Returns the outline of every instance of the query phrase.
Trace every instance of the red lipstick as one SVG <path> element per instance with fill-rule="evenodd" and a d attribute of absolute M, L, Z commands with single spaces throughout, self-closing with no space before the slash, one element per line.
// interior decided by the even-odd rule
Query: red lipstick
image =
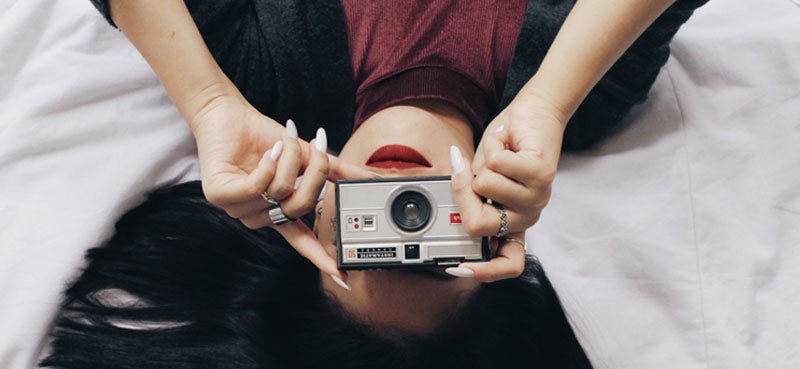
<path fill-rule="evenodd" d="M 366 165 L 371 167 L 382 168 L 404 169 L 418 167 L 431 167 L 431 165 L 425 157 L 417 151 L 410 147 L 402 145 L 387 145 L 380 148 L 373 153 L 367 161 Z"/>

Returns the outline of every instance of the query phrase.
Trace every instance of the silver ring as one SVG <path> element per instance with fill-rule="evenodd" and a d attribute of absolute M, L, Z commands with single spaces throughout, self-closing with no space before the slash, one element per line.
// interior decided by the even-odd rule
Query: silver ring
<path fill-rule="evenodd" d="M 499 239 L 499 241 L 504 242 L 513 242 L 522 245 L 525 252 L 527 252 L 527 243 L 524 241 L 514 238 L 507 237 L 503 237 Z"/>
<path fill-rule="evenodd" d="M 496 238 L 500 238 L 504 236 L 508 231 L 508 216 L 504 208 L 501 204 L 497 203 L 492 203 L 499 212 L 499 217 L 501 221 L 500 226 L 495 236 Z"/>
<path fill-rule="evenodd" d="M 279 204 L 279 202 L 270 196 L 265 192 L 262 192 L 261 195 L 262 198 L 268 203 L 273 206 L 278 206 Z"/>
<path fill-rule="evenodd" d="M 272 205 L 268 211 L 269 217 L 272 223 L 277 226 L 284 224 L 288 222 L 296 220 L 285 215 L 279 205 Z"/>

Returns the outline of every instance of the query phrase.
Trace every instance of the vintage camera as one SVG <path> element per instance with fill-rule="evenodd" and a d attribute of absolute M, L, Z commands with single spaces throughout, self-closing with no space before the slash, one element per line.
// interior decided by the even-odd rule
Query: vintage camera
<path fill-rule="evenodd" d="M 461 223 L 460 214 L 452 194 L 450 177 L 415 177 L 360 180 L 341 180 L 336 182 L 336 208 L 338 252 L 338 265 L 340 269 L 360 269 L 455 265 L 465 261 L 484 261 L 489 259 L 488 240 L 484 237 L 473 237 L 467 234 Z"/>

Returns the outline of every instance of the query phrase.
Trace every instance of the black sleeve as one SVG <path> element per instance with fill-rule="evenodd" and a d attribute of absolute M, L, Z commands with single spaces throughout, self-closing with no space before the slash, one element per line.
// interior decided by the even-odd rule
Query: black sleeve
<path fill-rule="evenodd" d="M 621 121 L 634 105 L 644 102 L 660 70 L 667 61 L 670 52 L 669 44 L 676 32 L 689 18 L 695 9 L 709 0 L 678 0 L 659 17 L 634 43 L 621 57 L 590 92 L 571 119 L 566 129 L 562 148 L 571 151 L 587 149 L 601 140 Z M 507 106 L 516 94 L 538 69 L 545 55 L 567 15 L 574 5 L 574 1 L 530 0 L 506 86 L 501 107 Z"/>
<path fill-rule="evenodd" d="M 281 123 L 290 118 L 297 122 L 300 136 L 306 139 L 314 138 L 317 127 L 322 126 L 328 131 L 329 147 L 339 151 L 350 134 L 353 122 L 355 86 L 352 77 L 344 14 L 339 0 L 185 0 L 186 4 L 208 48 L 221 68 L 250 103 L 262 113 Z M 91 0 L 94 4 L 112 24 L 107 0 Z"/>
<path fill-rule="evenodd" d="M 247 0 L 187 0 L 185 3 L 205 42 L 220 67 L 239 89 L 248 101 L 264 113 L 270 97 L 267 88 L 270 81 L 263 80 L 273 73 L 268 51 L 258 26 L 259 22 L 255 2 Z M 112 26 L 116 26 L 110 14 L 109 0 L 90 0 Z"/>

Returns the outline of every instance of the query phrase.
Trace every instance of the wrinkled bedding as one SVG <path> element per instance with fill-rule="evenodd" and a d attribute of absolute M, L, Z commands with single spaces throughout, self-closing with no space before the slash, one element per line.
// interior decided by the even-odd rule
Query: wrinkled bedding
<path fill-rule="evenodd" d="M 539 223 L 528 232 L 529 250 L 539 257 L 557 289 L 582 343 L 597 368 L 720 368 L 800 368 L 800 158 L 800 6 L 789 0 L 729 0 L 709 2 L 676 36 L 671 57 L 645 104 L 636 108 L 617 134 L 590 152 L 563 155 L 552 198 Z M 81 271 L 83 252 L 108 237 L 117 218 L 155 188 L 199 178 L 192 136 L 146 63 L 120 33 L 109 27 L 86 0 L 0 0 L 0 163 L 0 369 L 33 368 L 47 347 L 46 333 L 57 310 L 63 287 Z"/>

